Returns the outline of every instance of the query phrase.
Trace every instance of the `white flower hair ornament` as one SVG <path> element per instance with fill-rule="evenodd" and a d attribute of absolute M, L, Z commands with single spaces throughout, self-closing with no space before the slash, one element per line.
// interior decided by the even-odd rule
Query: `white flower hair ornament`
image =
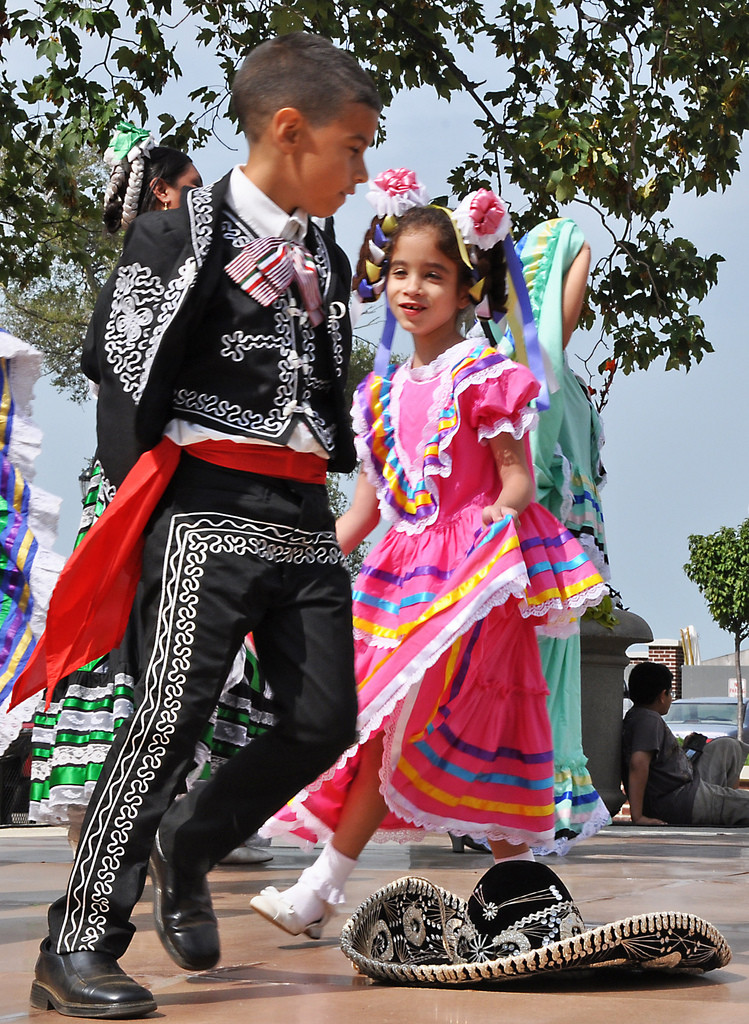
<path fill-rule="evenodd" d="M 507 328 L 514 340 L 515 358 L 529 367 L 539 381 L 540 391 L 535 403 L 537 410 L 549 409 L 550 382 L 547 374 L 521 261 L 516 250 L 510 233 L 512 225 L 510 214 L 504 201 L 493 192 L 482 188 L 465 197 L 452 215 L 459 243 L 463 240 L 467 246 L 484 251 L 502 244 L 507 271 L 507 307 L 504 315 L 492 309 L 488 296 L 484 295 L 485 279 L 477 280 L 468 292 L 476 304 L 475 312 L 483 332 L 495 346 Z M 474 259 L 462 248 L 464 262 L 473 267 L 474 279 L 478 278 Z"/>
<path fill-rule="evenodd" d="M 367 199 L 374 208 L 375 216 L 372 227 L 372 236 L 368 241 L 368 257 L 357 271 L 352 304 L 352 321 L 356 321 L 364 303 L 376 301 L 384 291 L 386 280 L 386 248 L 389 235 L 394 231 L 399 217 L 412 208 L 426 206 L 429 202 L 428 192 L 412 170 L 405 168 L 384 170 L 370 181 Z M 383 333 L 375 360 L 375 372 L 381 375 L 387 370 L 395 327 L 395 320 L 392 312 L 388 307 Z"/>
<path fill-rule="evenodd" d="M 462 259 L 473 275 L 474 283 L 468 292 L 476 305 L 476 316 L 481 320 L 494 319 L 497 323 L 503 316 L 492 309 L 488 298 L 485 294 L 485 278 L 479 278 L 477 267 L 478 261 L 476 250 L 486 251 L 501 243 L 505 249 L 512 244 L 510 236 L 511 218 L 507 207 L 503 200 L 492 191 L 482 188 L 471 193 L 461 201 L 454 212 L 443 208 L 452 221 Z"/>

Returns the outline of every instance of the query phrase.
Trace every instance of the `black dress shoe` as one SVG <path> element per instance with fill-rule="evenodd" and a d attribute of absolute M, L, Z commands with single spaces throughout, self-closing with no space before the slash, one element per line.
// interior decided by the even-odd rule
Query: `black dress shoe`
<path fill-rule="evenodd" d="M 157 932 L 165 948 L 174 961 L 185 970 L 205 970 L 215 966 L 220 957 L 220 947 L 216 917 L 213 911 L 210 894 L 206 878 L 187 878 L 178 874 L 168 863 L 164 855 L 157 834 L 149 864 L 149 871 L 154 891 L 154 915 Z"/>
<path fill-rule="evenodd" d="M 31 987 L 30 1001 L 33 1008 L 46 1010 L 52 1007 L 60 1014 L 79 1017 L 118 1019 L 129 1019 L 142 1017 L 156 1010 L 157 1005 L 151 992 L 136 982 L 123 971 L 114 957 L 101 952 L 83 951 L 60 954 L 53 952 L 48 938 L 42 944 L 35 970 L 35 979 Z"/>

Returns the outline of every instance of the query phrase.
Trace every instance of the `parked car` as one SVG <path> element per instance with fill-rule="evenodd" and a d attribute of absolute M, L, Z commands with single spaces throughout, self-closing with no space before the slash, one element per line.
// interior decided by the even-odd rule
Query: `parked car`
<path fill-rule="evenodd" d="M 737 700 L 733 697 L 696 697 L 673 700 L 671 707 L 665 717 L 665 721 L 676 737 L 682 739 L 693 731 L 707 736 L 708 740 L 723 736 L 737 737 Z M 749 702 L 744 701 L 743 737 L 749 741 Z"/>

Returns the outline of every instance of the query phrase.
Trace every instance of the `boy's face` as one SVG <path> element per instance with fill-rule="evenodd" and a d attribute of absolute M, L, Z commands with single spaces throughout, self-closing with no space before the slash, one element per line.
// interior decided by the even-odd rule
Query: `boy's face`
<path fill-rule="evenodd" d="M 378 113 L 366 104 L 347 103 L 335 119 L 322 126 L 314 127 L 305 122 L 300 146 L 297 151 L 297 177 L 298 185 L 296 203 L 313 217 L 331 217 L 355 190 L 355 186 L 366 181 L 368 177 L 364 159 L 365 150 L 372 144 L 378 121 Z"/>
<path fill-rule="evenodd" d="M 661 692 L 657 700 L 658 706 L 657 710 L 662 715 L 666 715 L 673 701 L 673 694 L 672 687 L 669 687 Z"/>

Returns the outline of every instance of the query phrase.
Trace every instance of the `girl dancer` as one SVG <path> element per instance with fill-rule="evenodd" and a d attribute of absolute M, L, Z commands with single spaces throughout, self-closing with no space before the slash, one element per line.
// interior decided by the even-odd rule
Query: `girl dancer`
<path fill-rule="evenodd" d="M 377 179 L 372 196 L 378 211 L 354 282 L 363 298 L 377 297 L 384 285 L 394 318 L 413 338 L 414 354 L 405 365 L 377 369 L 359 386 L 353 406 L 358 452 L 363 464 L 351 508 L 338 522 L 338 538 L 344 552 L 350 552 L 384 516 L 391 528 L 370 554 L 353 589 L 360 740 L 328 774 L 298 796 L 265 827 L 269 833 L 291 832 L 307 840 L 333 836 L 318 859 L 289 890 L 264 889 L 250 905 L 287 932 L 318 937 L 334 906 L 344 901 L 344 884 L 367 840 L 378 830 L 382 838 L 412 839 L 415 829 L 449 831 L 489 840 L 495 859 L 532 858 L 529 847 L 552 849 L 554 841 L 553 752 L 535 625 L 568 627 L 573 615 L 600 599 L 604 584 L 574 539 L 552 515 L 535 503 L 526 436 L 536 417 L 528 405 L 540 388 L 532 374 L 485 343 L 461 337 L 457 320 L 476 302 L 478 315 L 500 315 L 505 301 L 505 268 L 502 241 L 509 231 L 509 216 L 500 199 L 485 190 L 468 197 L 455 212 L 423 205 L 423 190 L 411 172 L 388 172 Z"/>

